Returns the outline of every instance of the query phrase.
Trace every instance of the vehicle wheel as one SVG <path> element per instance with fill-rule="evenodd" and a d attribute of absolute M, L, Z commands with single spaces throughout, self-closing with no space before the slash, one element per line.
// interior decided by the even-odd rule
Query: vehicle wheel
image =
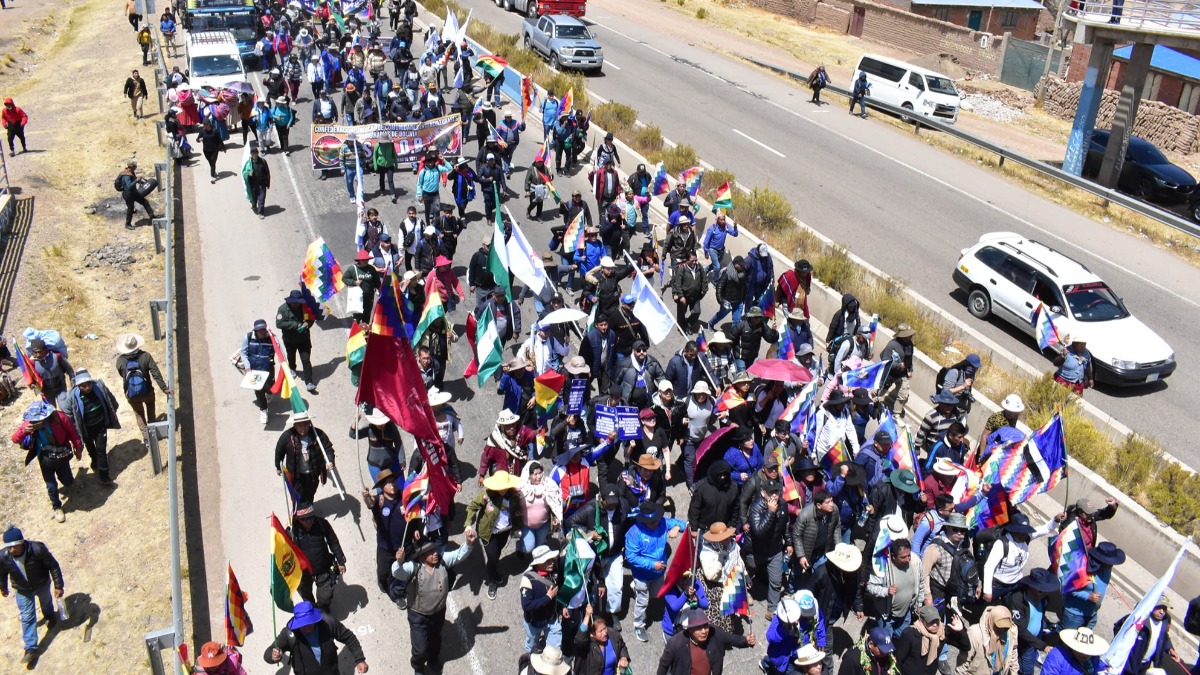
<path fill-rule="evenodd" d="M 901 120 L 905 123 L 913 123 L 915 120 L 911 117 L 907 115 L 901 114 Z M 901 107 L 906 110 L 911 111 L 914 109 L 911 103 L 904 103 Z"/>
<path fill-rule="evenodd" d="M 561 71 L 561 66 L 558 54 L 556 52 L 550 54 L 550 65 L 553 69 Z"/>
<path fill-rule="evenodd" d="M 1196 222 L 1200 223 L 1200 200 L 1190 205 L 1189 209 L 1191 218 Z"/>
<path fill-rule="evenodd" d="M 1135 195 L 1140 199 L 1148 201 L 1153 199 L 1154 195 L 1154 185 L 1152 180 L 1144 178 L 1139 180 L 1136 186 Z"/>
<path fill-rule="evenodd" d="M 504 0 L 504 8 L 508 11 L 515 11 L 515 8 L 513 0 Z"/>
<path fill-rule="evenodd" d="M 526 34 L 523 39 L 523 45 L 525 49 L 530 50 L 532 49 L 531 41 L 529 36 L 530 35 Z"/>
<path fill-rule="evenodd" d="M 538 8 L 536 0 L 530 0 L 528 4 L 526 9 L 526 13 L 529 18 L 536 19 L 538 16 Z"/>
<path fill-rule="evenodd" d="M 989 296 L 985 290 L 976 288 L 970 292 L 967 301 L 968 311 L 975 317 L 979 319 L 987 319 L 991 313 L 991 301 Z"/>

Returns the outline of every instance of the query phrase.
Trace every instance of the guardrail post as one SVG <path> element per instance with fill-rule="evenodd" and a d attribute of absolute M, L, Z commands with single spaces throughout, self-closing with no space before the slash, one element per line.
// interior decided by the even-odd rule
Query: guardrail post
<path fill-rule="evenodd" d="M 166 89 L 160 86 L 156 88 L 160 110 L 165 111 L 166 109 L 165 105 L 166 97 Z"/>
<path fill-rule="evenodd" d="M 175 631 L 171 628 L 159 629 L 145 634 L 145 642 L 150 669 L 153 675 L 166 675 L 161 653 L 164 649 L 174 652 L 176 639 Z"/>
<path fill-rule="evenodd" d="M 165 145 L 165 121 L 158 121 L 155 126 L 157 139 L 159 145 L 161 146 Z"/>
<path fill-rule="evenodd" d="M 157 218 L 152 221 L 152 227 L 154 236 L 155 250 L 157 254 L 162 254 L 164 251 L 164 247 L 162 241 L 162 232 L 167 227 L 168 219 L 166 218 Z"/>
<path fill-rule="evenodd" d="M 153 474 L 157 476 L 163 472 L 163 467 L 161 450 L 159 442 L 166 439 L 168 435 L 167 422 L 163 421 L 147 424 L 147 437 L 149 450 L 152 466 Z"/>
<path fill-rule="evenodd" d="M 159 317 L 159 312 L 164 312 L 168 310 L 169 304 L 169 300 L 165 299 L 149 300 L 149 306 L 151 314 L 151 323 L 155 340 L 160 340 L 164 337 Z"/>

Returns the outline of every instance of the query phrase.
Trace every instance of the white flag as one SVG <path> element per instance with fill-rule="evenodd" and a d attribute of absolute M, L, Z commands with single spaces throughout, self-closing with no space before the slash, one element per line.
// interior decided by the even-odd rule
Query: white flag
<path fill-rule="evenodd" d="M 509 267 L 510 271 L 536 294 L 541 293 L 547 280 L 543 263 L 537 251 L 531 246 L 510 212 L 509 217 L 512 223 L 512 231 L 506 246 Z"/>
<path fill-rule="evenodd" d="M 637 266 L 632 265 L 636 274 L 631 292 L 635 299 L 633 313 L 644 325 L 652 342 L 657 345 L 667 337 L 675 323 L 674 319 L 662 299 Z"/>
<path fill-rule="evenodd" d="M 1101 659 L 1105 666 L 1104 675 L 1119 675 L 1125 671 L 1126 664 L 1140 632 L 1156 607 L 1171 581 L 1185 552 L 1187 543 L 1178 552 L 1164 576 L 1157 580 L 1140 602 L 1136 605 L 1115 636 L 1107 651 Z"/>
<path fill-rule="evenodd" d="M 447 6 L 447 14 L 445 24 L 443 28 L 443 33 L 447 39 L 454 40 L 460 30 L 457 18 L 454 10 Z"/>

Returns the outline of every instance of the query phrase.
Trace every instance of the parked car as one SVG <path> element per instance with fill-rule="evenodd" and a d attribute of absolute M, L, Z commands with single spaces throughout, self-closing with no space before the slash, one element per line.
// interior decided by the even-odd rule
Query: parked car
<path fill-rule="evenodd" d="M 539 17 L 526 19 L 523 24 L 522 34 L 524 46 L 547 59 L 552 67 L 558 70 L 568 68 L 599 73 L 603 66 L 603 51 L 585 24 L 575 17 L 560 15 L 544 15 Z"/>
<path fill-rule="evenodd" d="M 1118 189 L 1147 201 L 1168 202 L 1188 201 L 1195 191 L 1196 180 L 1190 173 L 1174 164 L 1152 143 L 1136 136 L 1130 136 L 1128 148 L 1118 181 Z M 1109 130 L 1094 130 L 1092 136 L 1084 166 L 1084 173 L 1088 176 L 1098 176 L 1110 134 Z"/>
<path fill-rule="evenodd" d="M 1176 368 L 1175 353 L 1163 339 L 1129 312 L 1118 295 L 1101 279 L 1080 263 L 1046 245 L 1009 231 L 984 234 L 975 245 L 963 249 L 953 273 L 954 282 L 968 294 L 967 305 L 971 314 L 981 320 L 993 315 L 1012 324 L 1030 336 L 1035 335 L 1034 312 L 1044 303 L 1060 334 L 1069 333 L 1075 325 L 1088 336 L 1087 346 L 1094 358 L 1096 381 L 1121 386 L 1129 386 L 1153 382 L 1170 376 Z"/>

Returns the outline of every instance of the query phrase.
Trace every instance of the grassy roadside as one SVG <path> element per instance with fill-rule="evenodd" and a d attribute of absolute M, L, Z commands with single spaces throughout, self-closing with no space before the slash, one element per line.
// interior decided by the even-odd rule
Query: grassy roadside
<path fill-rule="evenodd" d="M 1049 374 L 1037 379 L 1021 373 L 1004 371 L 985 361 L 976 388 L 994 401 L 1016 391 L 1028 403 L 1028 423 L 1036 429 L 1057 411 L 1062 411 L 1068 447 L 1073 457 L 1114 484 L 1171 527 L 1186 535 L 1200 532 L 1200 477 L 1162 458 L 1163 449 L 1155 440 L 1134 434 L 1116 444 L 1085 416 L 1073 394 L 1055 383 Z M 816 279 L 839 292 L 856 294 L 865 311 L 877 313 L 886 327 L 908 322 L 916 331 L 914 345 L 943 366 L 955 362 L 972 349 L 959 329 L 909 299 L 900 280 L 878 278 L 855 264 L 843 247 L 829 244 L 793 220 L 791 204 L 784 195 L 767 187 L 754 187 L 748 196 L 738 193 L 732 215 L 779 251 L 795 259 L 804 258 L 812 262 Z M 663 161 L 672 174 L 700 162 L 693 147 L 682 143 L 665 150 L 660 129 L 638 123 L 636 109 L 614 100 L 595 107 L 592 120 L 653 162 Z M 498 44 L 509 44 L 510 37 L 487 28 L 484 33 Z M 706 172 L 716 179 L 734 181 L 734 174 L 718 169 Z M 703 185 L 701 197 L 711 198 L 718 183 Z"/>
<path fill-rule="evenodd" d="M 116 393 L 122 386 L 112 364 L 115 338 L 128 331 L 149 336 L 148 301 L 162 294 L 163 260 L 154 253 L 150 227 L 124 230 L 124 202 L 112 191 L 112 178 L 129 158 L 137 158 L 148 175 L 164 155 L 156 144 L 153 119 L 134 121 L 119 90 L 128 70 L 141 67 L 140 53 L 123 12 L 104 0 L 66 0 L 59 4 L 20 7 L 28 13 L 18 26 L 13 8 L 5 12 L 13 31 L 0 48 L 0 92 L 15 99 L 31 118 L 27 133 L 31 152 L 8 160 L 10 175 L 22 198 L 35 197 L 34 222 L 5 324 L 9 337 L 29 326 L 59 329 L 70 348 L 71 364 L 105 380 Z M 116 488 L 102 488 L 84 460 L 75 464 L 76 484 L 64 492 L 65 525 L 52 521 L 45 488 L 36 465 L 22 466 L 24 453 L 12 446 L 0 458 L 0 521 L 18 523 L 29 538 L 46 542 L 63 567 L 70 620 L 50 638 L 38 668 L 51 673 L 91 671 L 130 672 L 148 669 L 142 635 L 170 624 L 166 478 L 152 476 L 146 450 L 128 405 L 118 393 L 120 429 L 109 433 L 109 455 Z M 0 663 L 6 672 L 16 672 L 21 654 L 20 627 L 14 612 L 5 612 L 0 625 Z M 5 408 L 6 433 L 12 432 L 32 394 Z M 145 347 L 162 363 L 161 347 L 152 341 Z M 154 98 L 144 106 L 148 115 L 158 113 Z M 161 195 L 150 197 L 161 214 Z"/>

